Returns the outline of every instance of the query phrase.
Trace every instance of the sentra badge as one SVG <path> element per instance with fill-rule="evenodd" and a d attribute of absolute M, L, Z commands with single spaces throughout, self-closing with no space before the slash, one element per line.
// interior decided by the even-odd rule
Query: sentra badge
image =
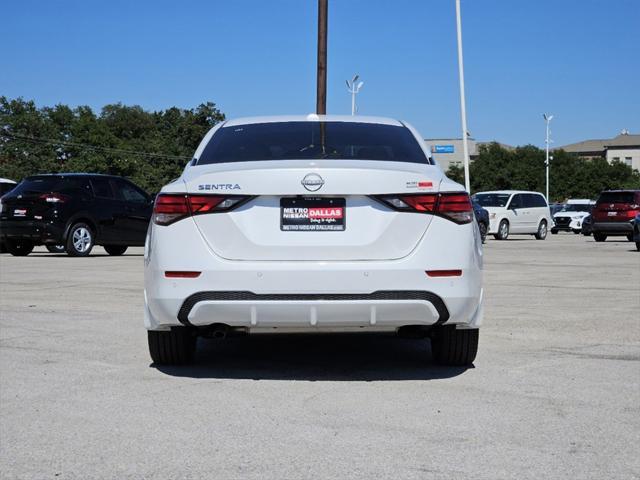
<path fill-rule="evenodd" d="M 241 189 L 240 184 L 198 184 L 198 190 L 203 191 L 221 191 Z"/>

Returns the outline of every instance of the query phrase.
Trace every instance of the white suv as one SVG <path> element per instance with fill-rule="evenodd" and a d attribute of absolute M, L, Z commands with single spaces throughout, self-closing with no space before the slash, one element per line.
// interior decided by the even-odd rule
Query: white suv
<path fill-rule="evenodd" d="M 394 332 L 431 339 L 434 360 L 444 364 L 468 365 L 476 356 L 482 312 L 482 247 L 470 200 L 462 186 L 448 179 L 430 157 L 418 133 L 405 123 L 380 117 L 304 116 L 255 118 L 227 121 L 213 128 L 204 138 L 181 177 L 164 187 L 157 197 L 145 249 L 145 319 L 151 357 L 158 364 L 174 364 L 192 361 L 197 336 L 223 337 L 229 333 L 350 332 Z"/>
<path fill-rule="evenodd" d="M 551 229 L 551 234 L 556 234 L 560 231 L 571 231 L 576 234 L 581 233 L 582 228 L 582 224 L 585 218 L 590 215 L 595 202 L 588 199 L 574 199 L 566 201 L 568 202 L 557 212 L 553 216 L 554 223 Z"/>
<path fill-rule="evenodd" d="M 545 198 L 541 193 L 526 191 L 513 191 L 506 190 L 500 191 L 480 192 L 474 195 L 474 199 L 489 212 L 490 221 L 489 234 L 493 234 L 497 240 L 506 240 L 510 234 L 527 234 L 534 235 L 536 239 L 542 240 L 546 238 L 548 230 L 553 224 L 549 207 Z"/>

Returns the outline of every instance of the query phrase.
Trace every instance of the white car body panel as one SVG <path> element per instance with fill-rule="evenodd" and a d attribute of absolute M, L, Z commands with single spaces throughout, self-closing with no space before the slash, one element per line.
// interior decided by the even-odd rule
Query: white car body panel
<path fill-rule="evenodd" d="M 392 298 L 396 292 L 427 292 L 441 300 L 447 313 L 446 323 L 462 328 L 478 328 L 482 321 L 482 244 L 475 221 L 461 225 L 436 215 L 396 211 L 374 199 L 369 195 L 447 192 L 461 192 L 465 188 L 445 177 L 438 165 L 361 160 L 270 160 L 266 161 L 187 166 L 180 178 L 163 188 L 161 193 L 254 195 L 252 199 L 233 211 L 188 217 L 166 226 L 151 223 L 145 247 L 145 327 L 150 330 L 164 330 L 187 323 L 194 326 L 205 326 L 219 323 L 253 332 L 305 332 L 394 330 L 405 325 L 433 325 L 443 320 L 441 306 L 430 297 Z M 281 231 L 280 226 L 280 198 L 289 196 L 340 197 L 346 200 L 346 227 L 344 231 Z M 285 121 L 342 121 L 404 125 L 394 120 L 367 117 L 310 116 L 253 118 L 225 122 L 226 126 Z M 309 173 L 320 174 L 325 182 L 319 192 L 308 192 L 300 182 Z M 462 270 L 461 277 L 429 277 L 426 270 Z M 166 271 L 200 271 L 198 278 L 165 278 Z M 201 298 L 187 310 L 185 301 L 201 292 L 211 292 L 215 298 Z M 195 159 L 201 155 L 205 144 L 220 126 L 209 132 L 196 152 Z M 410 129 L 422 149 L 423 142 L 415 130 Z"/>

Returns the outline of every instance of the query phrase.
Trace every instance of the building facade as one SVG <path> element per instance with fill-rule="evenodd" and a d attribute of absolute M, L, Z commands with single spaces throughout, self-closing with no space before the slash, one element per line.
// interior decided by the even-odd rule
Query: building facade
<path fill-rule="evenodd" d="M 426 139 L 424 140 L 433 157 L 445 172 L 453 165 L 460 167 L 464 166 L 463 142 L 461 138 L 451 138 L 447 139 Z M 486 145 L 493 142 L 477 142 L 472 138 L 468 138 L 468 144 L 470 161 L 474 160 L 478 157 L 479 149 L 482 145 Z M 502 147 L 511 150 L 515 148 L 512 146 L 496 142 Z"/>
<path fill-rule="evenodd" d="M 640 134 L 630 134 L 627 130 L 623 130 L 619 135 L 611 139 L 589 140 L 563 146 L 558 148 L 578 156 L 585 159 L 604 158 L 610 163 L 617 161 L 627 165 L 640 172 Z"/>

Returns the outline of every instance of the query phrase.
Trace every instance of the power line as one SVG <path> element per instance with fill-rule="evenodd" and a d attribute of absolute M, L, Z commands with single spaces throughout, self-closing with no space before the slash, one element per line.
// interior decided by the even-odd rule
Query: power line
<path fill-rule="evenodd" d="M 94 145 L 72 142 L 51 139 L 32 137 L 7 133 L 0 133 L 0 137 L 5 138 L 26 141 L 36 143 L 47 144 L 55 146 L 62 146 L 116 153 L 141 156 L 153 158 L 161 158 L 177 160 L 190 160 L 190 157 L 161 154 L 108 147 L 103 147 Z"/>

